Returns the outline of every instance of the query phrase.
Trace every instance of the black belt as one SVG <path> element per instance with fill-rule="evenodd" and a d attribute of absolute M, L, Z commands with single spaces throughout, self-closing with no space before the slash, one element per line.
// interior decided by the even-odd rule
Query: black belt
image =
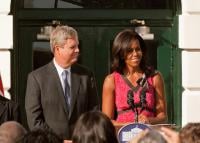
<path fill-rule="evenodd" d="M 150 112 L 153 112 L 154 114 L 155 111 L 156 110 L 148 107 L 141 107 L 141 105 L 139 104 L 135 104 L 135 108 L 141 108 L 141 111 L 146 110 Z M 131 107 L 117 111 L 118 115 L 121 114 L 132 111 Z"/>

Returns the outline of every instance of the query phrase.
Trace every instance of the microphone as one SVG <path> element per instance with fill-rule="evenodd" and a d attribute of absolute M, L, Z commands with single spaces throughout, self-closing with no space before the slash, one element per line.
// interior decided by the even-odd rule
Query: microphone
<path fill-rule="evenodd" d="M 135 122 L 138 122 L 138 113 L 137 106 L 136 108 L 134 102 L 133 91 L 131 90 L 129 90 L 127 94 L 127 103 L 131 108 L 135 115 Z"/>
<path fill-rule="evenodd" d="M 134 105 L 133 92 L 132 90 L 129 90 L 127 94 L 127 103 L 131 108 L 134 112 L 134 107 L 135 109 Z"/>
<path fill-rule="evenodd" d="M 143 76 L 136 81 L 139 86 L 143 87 L 148 88 L 148 83 L 147 82 L 146 75 L 144 73 Z"/>

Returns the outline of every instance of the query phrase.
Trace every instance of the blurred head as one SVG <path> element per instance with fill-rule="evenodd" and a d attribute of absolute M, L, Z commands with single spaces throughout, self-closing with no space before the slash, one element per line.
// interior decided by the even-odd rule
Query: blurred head
<path fill-rule="evenodd" d="M 27 131 L 26 130 L 21 124 L 15 121 L 6 121 L 8 122 L 4 122 L 0 127 L 0 142 L 5 143 L 14 143 L 20 139 L 21 137 L 25 135 Z"/>
<path fill-rule="evenodd" d="M 149 130 L 144 136 L 139 139 L 138 143 L 167 143 L 167 142 L 161 134 L 157 131 L 153 130 Z"/>
<path fill-rule="evenodd" d="M 113 71 L 117 71 L 121 73 L 123 73 L 124 68 L 127 66 L 138 67 L 142 69 L 143 70 L 145 70 L 146 66 L 145 63 L 146 65 L 145 59 L 146 61 L 146 49 L 144 41 L 139 34 L 137 34 L 134 30 L 130 29 L 126 29 L 117 34 L 117 35 L 114 40 L 112 50 L 113 61 L 112 65 L 112 69 Z"/>
<path fill-rule="evenodd" d="M 111 121 L 106 115 L 101 112 L 95 111 L 92 111 L 85 113 L 82 115 L 81 115 L 76 124 L 75 127 L 72 138 L 72 142 L 75 143 L 117 143 L 118 141 L 117 142 L 116 132 L 114 127 Z"/>
<path fill-rule="evenodd" d="M 55 59 L 58 64 L 64 68 L 70 66 L 78 60 L 79 50 L 78 46 L 79 44 L 77 31 L 73 28 L 69 26 L 58 26 L 51 32 L 50 39 L 51 51 L 53 52 Z"/>
<path fill-rule="evenodd" d="M 63 140 L 53 132 L 49 130 L 37 129 L 34 130 L 29 132 L 24 136 L 24 137 L 20 139 L 18 143 L 63 143 Z"/>
<path fill-rule="evenodd" d="M 200 123 L 188 123 L 187 125 L 183 127 L 180 131 L 180 135 L 181 143 L 200 143 Z"/>

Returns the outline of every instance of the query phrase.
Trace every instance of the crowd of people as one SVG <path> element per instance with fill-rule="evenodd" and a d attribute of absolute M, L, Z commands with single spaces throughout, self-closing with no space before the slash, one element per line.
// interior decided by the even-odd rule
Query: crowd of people
<path fill-rule="evenodd" d="M 141 36 L 132 29 L 127 29 L 123 30 L 117 34 L 114 40 L 112 50 L 112 72 L 106 76 L 103 84 L 102 99 L 102 105 L 100 105 L 100 101 L 96 86 L 95 76 L 91 70 L 84 66 L 77 63 L 79 52 L 79 43 L 77 31 L 72 27 L 65 25 L 58 25 L 51 33 L 50 40 L 51 51 L 55 57 L 47 64 L 29 73 L 27 80 L 27 84 L 25 100 L 25 107 L 28 126 L 26 130 L 21 124 L 16 121 L 5 121 L 0 127 L 0 143 L 91 143 L 119 143 L 117 135 L 116 127 L 126 125 L 132 123 L 155 124 L 162 123 L 167 123 L 167 108 L 165 96 L 165 90 L 164 81 L 161 73 L 147 64 L 146 57 L 147 53 L 145 43 Z M 132 143 L 196 143 L 200 138 L 199 133 L 200 123 L 190 123 L 178 132 L 168 128 L 162 127 L 158 129 L 146 130 L 142 131 L 129 142 Z"/>
<path fill-rule="evenodd" d="M 32 130 L 28 130 L 24 128 L 21 124 L 15 121 L 7 121 L 0 125 L 0 143 L 120 143 L 119 139 L 114 126 L 108 116 L 103 113 L 99 111 L 88 111 L 90 112 L 83 113 L 76 122 L 74 130 L 72 136 L 72 140 L 63 140 L 62 136 L 60 136 L 51 130 L 49 129 L 36 128 Z M 141 131 L 128 142 L 131 143 L 200 143 L 200 123 L 189 123 L 179 130 L 178 131 L 170 128 L 165 127 L 155 128 L 157 129 L 152 128 Z"/>

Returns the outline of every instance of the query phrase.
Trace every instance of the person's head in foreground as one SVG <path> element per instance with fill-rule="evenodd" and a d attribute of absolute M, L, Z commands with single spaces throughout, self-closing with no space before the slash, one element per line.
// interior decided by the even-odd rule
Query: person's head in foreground
<path fill-rule="evenodd" d="M 8 122 L 3 122 L 5 123 L 1 124 L 0 129 L 0 143 L 14 143 L 20 139 L 21 137 L 25 135 L 27 131 L 26 130 L 21 124 L 15 121 L 6 121 Z"/>
<path fill-rule="evenodd" d="M 200 143 L 200 123 L 189 123 L 186 125 L 181 129 L 179 134 L 180 134 L 181 143 Z"/>
<path fill-rule="evenodd" d="M 138 140 L 138 143 L 167 143 L 167 142 L 164 138 L 158 131 L 154 130 L 148 130 L 148 132 L 146 132 L 146 134 Z"/>
<path fill-rule="evenodd" d="M 86 113 L 85 113 L 82 115 L 81 115 L 76 124 L 75 127 L 72 138 L 72 142 L 75 143 L 118 143 L 115 129 L 111 121 L 106 115 L 101 112 L 97 111 L 91 111 Z"/>
<path fill-rule="evenodd" d="M 53 132 L 49 130 L 45 130 L 41 129 L 38 128 L 38 129 L 33 130 L 29 132 L 22 138 L 16 143 L 63 143 L 63 141 L 58 135 Z"/>

